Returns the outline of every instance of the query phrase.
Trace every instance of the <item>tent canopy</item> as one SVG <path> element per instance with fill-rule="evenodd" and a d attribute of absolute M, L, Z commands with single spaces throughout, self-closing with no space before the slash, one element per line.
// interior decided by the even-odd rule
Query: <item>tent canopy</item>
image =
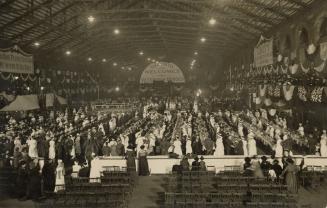
<path fill-rule="evenodd" d="M 22 96 L 17 96 L 15 100 L 8 105 L 1 109 L 0 111 L 22 111 L 39 109 L 40 108 L 38 99 L 37 95 L 24 95 Z"/>

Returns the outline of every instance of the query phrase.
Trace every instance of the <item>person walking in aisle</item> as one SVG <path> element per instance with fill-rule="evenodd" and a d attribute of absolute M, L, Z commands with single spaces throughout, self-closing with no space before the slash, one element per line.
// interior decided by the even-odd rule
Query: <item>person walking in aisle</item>
<path fill-rule="evenodd" d="M 138 154 L 138 171 L 140 176 L 148 176 L 150 174 L 148 165 L 147 156 L 147 151 L 145 150 L 145 146 L 143 145 L 141 145 L 140 150 Z"/>

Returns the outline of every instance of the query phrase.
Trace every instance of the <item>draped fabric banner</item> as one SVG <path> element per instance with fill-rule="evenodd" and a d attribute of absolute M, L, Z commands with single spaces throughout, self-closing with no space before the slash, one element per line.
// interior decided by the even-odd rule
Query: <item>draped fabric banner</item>
<path fill-rule="evenodd" d="M 56 95 L 56 99 L 58 100 L 59 104 L 63 105 L 67 105 L 67 99 L 64 98 L 60 96 Z"/>
<path fill-rule="evenodd" d="M 4 72 L 17 73 L 26 73 L 30 74 L 34 73 L 34 69 L 33 56 L 24 52 L 16 45 L 14 47 L 5 49 L 0 49 L 0 71 Z"/>
<path fill-rule="evenodd" d="M 39 109 L 40 108 L 38 99 L 37 95 L 24 95 L 22 96 L 17 96 L 15 100 L 8 105 L 1 109 L 0 111 L 22 111 Z"/>
<path fill-rule="evenodd" d="M 49 93 L 47 94 L 46 95 L 46 107 L 52 107 L 54 104 L 54 94 L 50 93 Z"/>
<path fill-rule="evenodd" d="M 255 67 L 261 67 L 273 64 L 273 39 L 267 39 L 262 36 L 261 36 L 256 47 L 254 49 L 254 63 Z"/>
<path fill-rule="evenodd" d="M 327 42 L 324 42 L 320 43 L 320 58 L 326 61 L 327 59 Z"/>

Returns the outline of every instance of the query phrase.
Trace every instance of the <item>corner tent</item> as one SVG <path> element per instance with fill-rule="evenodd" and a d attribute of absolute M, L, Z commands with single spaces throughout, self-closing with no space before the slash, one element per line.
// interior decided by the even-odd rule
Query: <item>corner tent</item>
<path fill-rule="evenodd" d="M 22 111 L 39 109 L 40 108 L 38 99 L 37 95 L 24 95 L 22 96 L 17 96 L 15 100 L 8 105 L 1 109 L 0 111 Z"/>
<path fill-rule="evenodd" d="M 56 98 L 60 105 L 67 105 L 67 99 L 62 97 L 58 95 L 55 95 Z"/>
<path fill-rule="evenodd" d="M 152 63 L 148 65 L 142 73 L 140 79 L 140 84 L 151 84 L 155 81 L 160 81 L 176 83 L 185 83 L 185 79 L 183 73 L 179 67 L 173 63 L 164 62 L 161 62 L 157 63 Z"/>

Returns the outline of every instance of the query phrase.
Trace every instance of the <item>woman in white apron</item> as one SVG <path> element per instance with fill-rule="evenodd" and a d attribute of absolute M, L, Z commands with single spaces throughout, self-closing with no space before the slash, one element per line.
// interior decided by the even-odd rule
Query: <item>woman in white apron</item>
<path fill-rule="evenodd" d="M 192 153 L 192 143 L 191 139 L 188 138 L 186 142 L 186 155 L 189 155 L 187 154 L 191 155 Z"/>
<path fill-rule="evenodd" d="M 251 157 L 255 155 L 257 155 L 257 151 L 256 142 L 255 140 L 251 135 L 248 139 L 248 155 Z"/>
<path fill-rule="evenodd" d="M 57 191 L 65 190 L 65 174 L 64 163 L 59 158 L 58 163 L 58 165 L 56 169 L 56 175 L 55 188 L 54 192 L 59 192 Z"/>
<path fill-rule="evenodd" d="M 224 149 L 223 140 L 222 136 L 218 134 L 217 137 L 216 141 L 216 145 L 215 149 L 214 156 L 218 157 L 220 156 L 224 156 Z"/>
<path fill-rule="evenodd" d="M 323 130 L 323 133 L 321 137 L 320 144 L 320 152 L 322 157 L 327 157 L 327 137 L 326 130 Z"/>
<path fill-rule="evenodd" d="M 249 154 L 248 153 L 248 144 L 247 139 L 246 141 L 244 137 L 240 137 L 242 138 L 241 142 L 242 140 L 243 148 L 243 153 L 246 158 Z"/>
<path fill-rule="evenodd" d="M 283 152 L 282 140 L 279 135 L 275 137 L 277 138 L 275 152 L 275 157 L 282 157 L 283 155 L 284 150 Z"/>
<path fill-rule="evenodd" d="M 55 142 L 53 138 L 52 138 L 49 143 L 49 159 L 53 160 L 54 158 L 55 160 Z"/>
<path fill-rule="evenodd" d="M 178 139 L 176 139 L 173 143 L 173 144 L 175 148 L 174 149 L 174 153 L 180 156 L 182 156 L 183 155 L 181 145 L 181 141 Z"/>
<path fill-rule="evenodd" d="M 29 147 L 28 150 L 28 155 L 32 158 L 37 158 L 38 156 L 37 145 L 37 141 L 32 137 L 31 139 L 27 141 L 28 147 Z"/>

